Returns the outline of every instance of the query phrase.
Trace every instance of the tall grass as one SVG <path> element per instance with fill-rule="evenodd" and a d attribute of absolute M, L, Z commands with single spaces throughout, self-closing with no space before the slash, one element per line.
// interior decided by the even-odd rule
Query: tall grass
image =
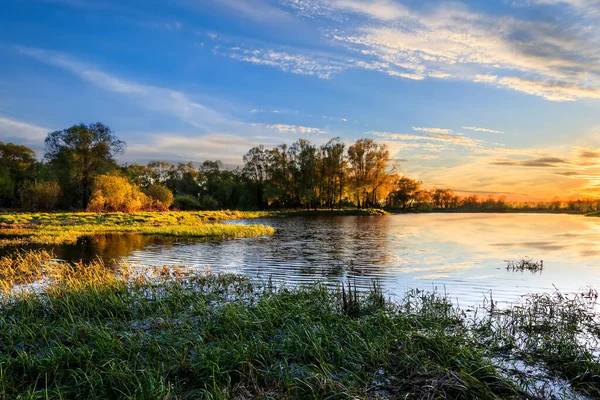
<path fill-rule="evenodd" d="M 5 290 L 0 306 L 0 398 L 134 398 L 139 399 L 174 398 L 235 398 L 264 397 L 281 398 L 372 397 L 475 396 L 480 398 L 515 397 L 519 391 L 512 383 L 498 374 L 482 353 L 471 348 L 460 330 L 446 330 L 447 320 L 429 318 L 414 301 L 408 313 L 376 296 L 353 292 L 352 297 L 356 303 L 355 313 L 345 312 L 340 293 L 319 285 L 288 289 L 254 283 L 243 277 L 231 275 L 214 275 L 209 272 L 183 268 L 139 268 L 121 265 L 110 269 L 98 261 L 87 265 L 54 263 L 48 266 L 32 265 L 31 271 L 55 269 L 40 290 Z M 25 276 L 30 272 L 17 266 L 25 256 L 17 255 L 14 275 Z"/>
<path fill-rule="evenodd" d="M 598 323 L 581 315 L 590 315 L 591 309 L 581 310 L 591 299 L 532 296 L 530 302 L 501 311 L 488 306 L 483 317 L 472 320 L 442 295 L 410 291 L 401 301 L 388 301 L 377 282 L 370 291 L 361 291 L 352 283 L 334 289 L 320 284 L 291 288 L 252 281 L 245 277 L 181 267 L 151 267 L 53 262 L 46 252 L 19 253 L 0 260 L 0 266 L 6 267 L 0 299 L 0 398 L 123 398 L 148 399 L 303 398 L 512 399 L 549 398 L 547 389 L 533 390 L 495 359 L 514 357 L 543 366 L 549 374 L 559 374 L 573 392 L 596 396 L 598 363 L 588 342 L 581 340 L 581 332 L 598 335 Z"/>

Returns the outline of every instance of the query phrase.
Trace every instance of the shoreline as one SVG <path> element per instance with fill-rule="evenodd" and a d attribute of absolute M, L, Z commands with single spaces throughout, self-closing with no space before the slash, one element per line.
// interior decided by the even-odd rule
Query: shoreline
<path fill-rule="evenodd" d="M 0 258 L 0 322 L 3 328 L 0 332 L 0 396 L 11 398 L 27 394 L 49 398 L 66 397 L 194 398 L 199 397 L 237 398 L 242 397 L 309 398 L 334 396 L 356 398 L 456 398 L 509 399 L 588 396 L 600 397 L 600 363 L 591 344 L 580 343 L 581 334 L 595 334 L 597 315 L 589 315 L 589 305 L 599 298 L 594 290 L 571 297 L 560 293 L 552 295 L 530 295 L 513 307 L 497 311 L 493 303 L 483 304 L 476 319 L 454 305 L 446 295 L 411 290 L 399 301 L 390 301 L 375 280 L 369 292 L 360 292 L 349 282 L 332 289 L 316 283 L 283 288 L 233 274 L 216 274 L 183 267 L 135 267 L 123 264 L 109 267 L 97 261 L 86 264 L 51 263 L 52 255 L 41 250 Z"/>

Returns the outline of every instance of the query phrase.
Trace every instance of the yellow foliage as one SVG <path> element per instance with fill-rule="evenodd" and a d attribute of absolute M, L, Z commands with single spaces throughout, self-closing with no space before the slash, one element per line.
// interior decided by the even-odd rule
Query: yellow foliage
<path fill-rule="evenodd" d="M 91 198 L 87 208 L 88 212 L 133 212 L 150 209 L 152 208 L 152 202 L 140 189 L 137 185 L 132 184 L 125 178 L 120 176 L 108 174 L 99 176 L 96 180 L 92 192 Z"/>

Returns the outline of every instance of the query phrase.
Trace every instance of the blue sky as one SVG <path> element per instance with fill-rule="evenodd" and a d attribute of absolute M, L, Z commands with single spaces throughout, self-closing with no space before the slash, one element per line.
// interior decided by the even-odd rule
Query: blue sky
<path fill-rule="evenodd" d="M 349 143 L 364 136 L 387 143 L 405 174 L 423 180 L 426 186 L 452 187 L 464 193 L 503 194 L 513 198 L 577 197 L 595 195 L 600 186 L 600 28 L 600 0 L 446 1 L 352 0 L 120 0 L 3 0 L 0 8 L 0 140 L 25 144 L 43 155 L 43 139 L 48 132 L 78 123 L 105 122 L 129 145 L 123 161 L 220 159 L 231 165 L 240 164 L 242 155 L 251 147 L 260 143 L 270 146 L 305 138 L 319 144 L 338 136 Z"/>

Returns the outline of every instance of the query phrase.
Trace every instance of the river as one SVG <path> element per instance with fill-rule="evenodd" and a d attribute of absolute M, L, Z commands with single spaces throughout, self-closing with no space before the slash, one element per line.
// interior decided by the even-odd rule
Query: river
<path fill-rule="evenodd" d="M 513 301 L 530 292 L 550 292 L 557 288 L 564 292 L 571 292 L 590 287 L 600 289 L 600 219 L 574 215 L 518 214 L 417 214 L 365 217 L 283 217 L 229 222 L 247 224 L 263 223 L 274 227 L 278 230 L 274 236 L 226 241 L 178 241 L 135 235 L 113 235 L 82 240 L 76 245 L 62 246 L 55 249 L 58 257 L 70 260 L 100 258 L 105 260 L 124 259 L 134 264 L 153 265 L 185 264 L 191 267 L 239 273 L 263 279 L 271 278 L 276 282 L 293 284 L 323 280 L 334 284 L 351 280 L 361 287 L 368 287 L 373 279 L 379 279 L 389 295 L 398 295 L 413 288 L 447 293 L 461 305 L 479 303 L 485 296 L 501 302 Z M 541 273 L 506 271 L 506 260 L 517 260 L 526 257 L 543 261 L 544 268 Z"/>

